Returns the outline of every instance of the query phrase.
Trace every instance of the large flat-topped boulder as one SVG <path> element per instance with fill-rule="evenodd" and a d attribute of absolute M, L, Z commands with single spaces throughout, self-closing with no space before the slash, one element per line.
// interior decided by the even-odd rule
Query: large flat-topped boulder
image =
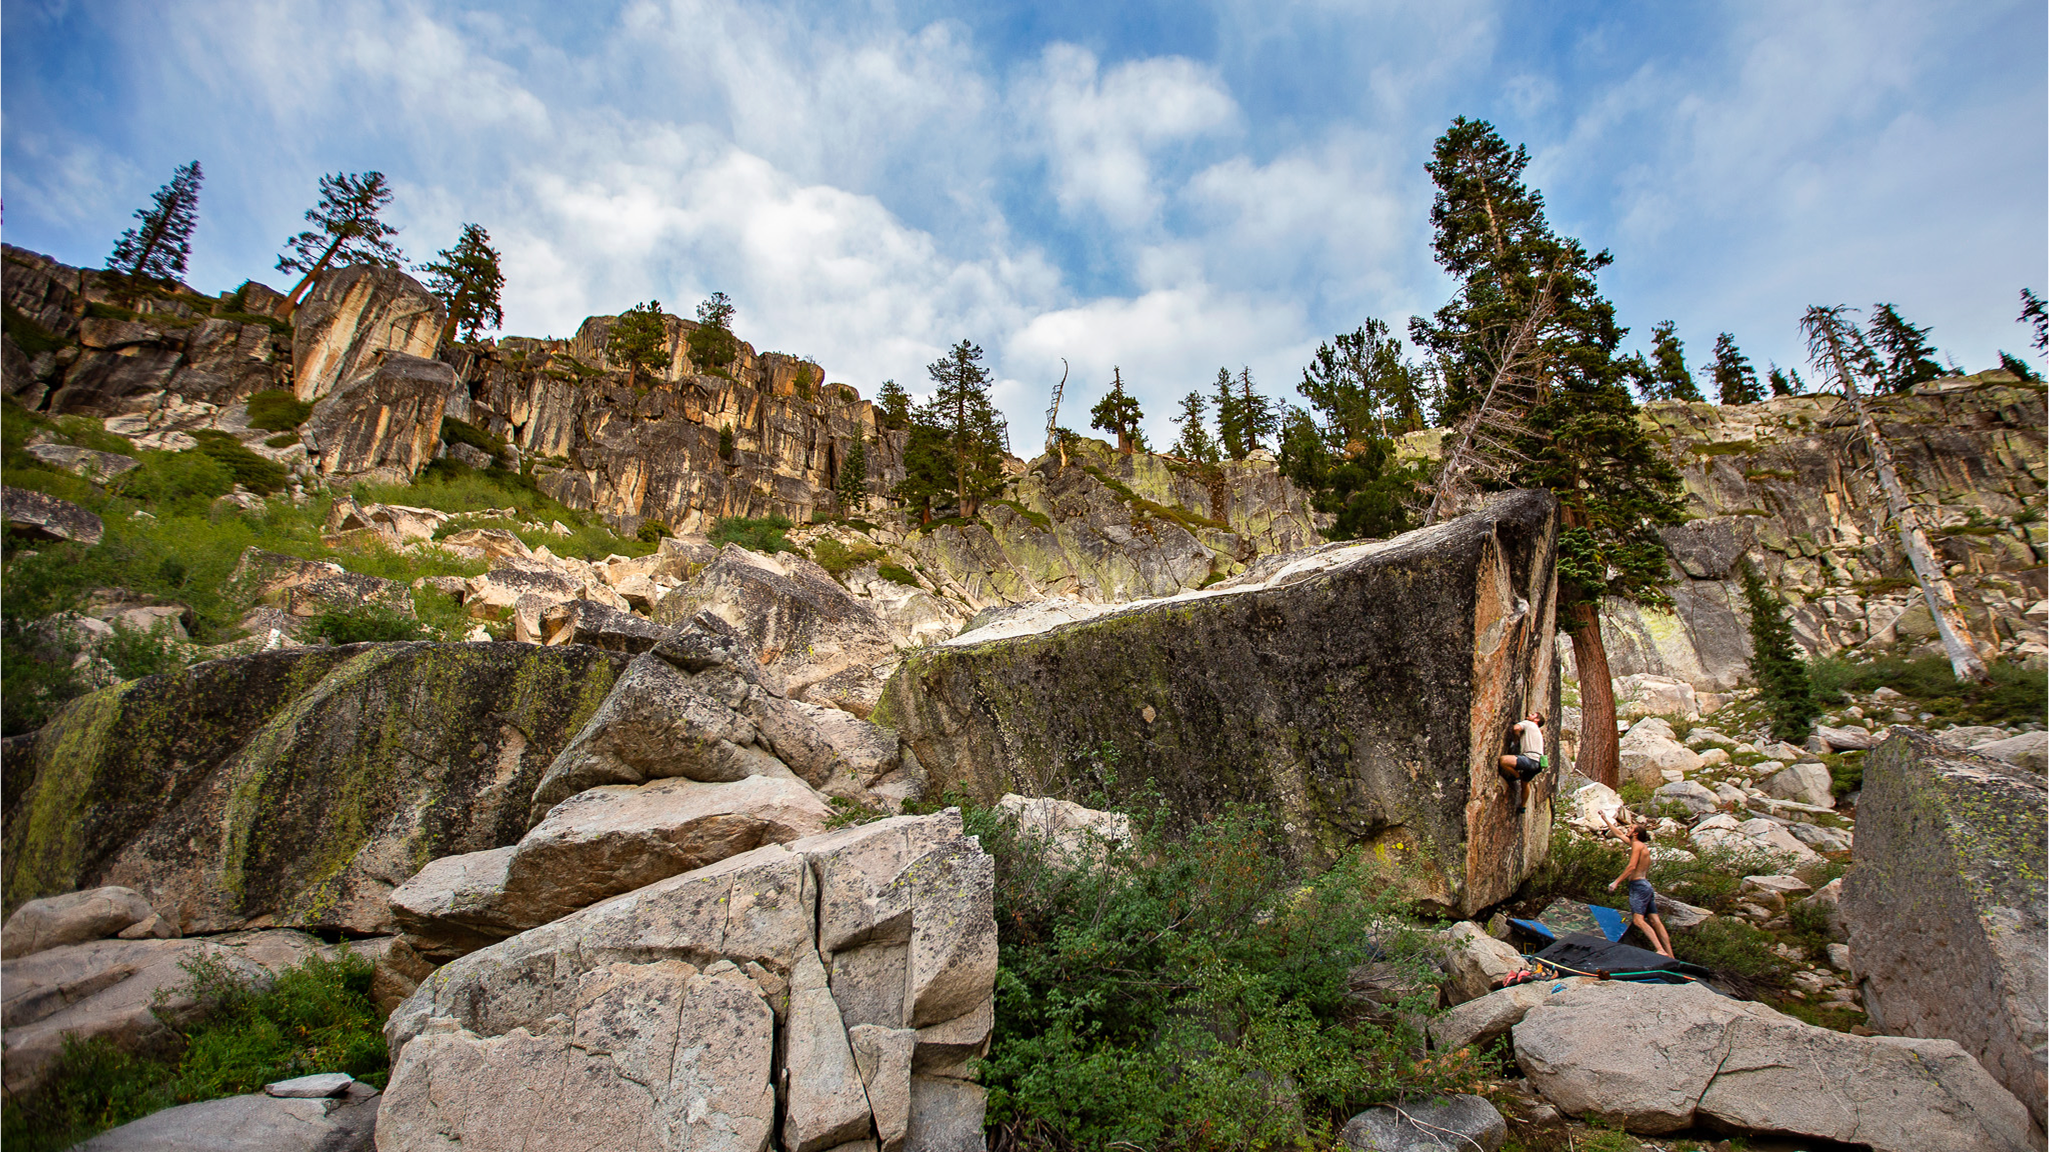
<path fill-rule="evenodd" d="M 1554 643 L 1556 510 L 1549 493 L 1528 491 L 1499 496 L 1475 514 L 1383 542 L 1321 548 L 1203 591 L 1124 606 L 1077 607 L 1041 631 L 1021 617 L 909 656 L 886 688 L 875 716 L 912 747 L 936 791 L 960 784 L 991 803 L 1008 791 L 1042 795 L 1096 788 L 1105 776 L 1120 791 L 1155 782 L 1179 818 L 1200 821 L 1242 801 L 1277 816 L 1293 851 L 1326 860 L 1353 843 L 1374 842 L 1418 865 L 1432 900 L 1467 913 L 1506 898 L 1547 851 L 1552 774 L 1540 777 L 1519 817 L 1494 767 L 1517 717 L 1532 710 L 1555 718 Z"/>
<path fill-rule="evenodd" d="M 388 894 L 432 858 L 514 844 L 526 830 L 529 802 L 543 771 L 603 699 L 627 657 L 585 646 L 411 643 L 283 650 L 218 661 L 101 690 L 67 705 L 20 755 L 9 749 L 5 795 L 5 900 L 9 910 L 29 899 L 112 884 L 133 888 L 186 934 L 282 924 L 366 934 L 391 931 Z"/>
<path fill-rule="evenodd" d="M 1855 866 L 1844 876 L 1841 905 L 1849 928 L 1851 954 L 1874 1026 L 1889 1034 L 1956 1040 L 2024 1103 L 2041 1126 L 2049 1083 L 2044 1074 L 2045 1006 L 2049 999 L 2049 921 L 2045 921 L 2044 859 L 2049 856 L 2049 784 L 2037 773 L 1946 743 L 1920 730 L 1899 727 L 1866 759 L 1854 850 Z"/>

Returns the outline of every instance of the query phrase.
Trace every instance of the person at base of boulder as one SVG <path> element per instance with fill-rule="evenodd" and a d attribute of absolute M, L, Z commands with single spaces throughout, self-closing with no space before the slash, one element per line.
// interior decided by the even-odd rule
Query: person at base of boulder
<path fill-rule="evenodd" d="M 1499 758 L 1498 771 L 1509 784 L 1515 804 L 1515 813 L 1519 815 L 1525 813 L 1524 787 L 1548 766 L 1548 757 L 1544 754 L 1543 719 L 1540 714 L 1533 712 L 1516 724 L 1513 730 L 1520 740 L 1520 753 L 1515 755 L 1504 754 Z"/>
<path fill-rule="evenodd" d="M 1615 825 L 1604 812 L 1601 817 L 1610 832 L 1629 845 L 1629 858 L 1623 872 L 1607 886 L 1610 891 L 1626 881 L 1629 886 L 1630 908 L 1635 926 L 1651 942 L 1658 953 L 1669 958 L 1676 958 L 1667 932 L 1658 913 L 1654 888 L 1647 878 L 1651 865 L 1650 845 L 1651 835 L 1648 825 L 1638 824 L 1627 831 Z"/>

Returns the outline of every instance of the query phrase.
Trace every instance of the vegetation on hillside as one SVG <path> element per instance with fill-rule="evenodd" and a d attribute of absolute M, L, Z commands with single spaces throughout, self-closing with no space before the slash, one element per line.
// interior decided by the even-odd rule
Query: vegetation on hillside
<path fill-rule="evenodd" d="M 147 1053 L 124 1052 L 105 1039 L 69 1040 L 45 1088 L 33 1094 L 8 1096 L 0 1124 L 0 1141 L 12 1152 L 41 1152 L 66 1148 L 95 1134 L 167 1107 L 259 1091 L 267 1082 L 324 1072 L 345 1072 L 375 1087 L 383 1088 L 389 1065 L 379 1017 L 368 997 L 372 966 L 367 959 L 345 952 L 332 962 L 316 956 L 281 972 L 266 989 L 250 986 L 217 962 L 187 961 L 184 992 L 202 1005 L 196 1020 L 158 1011 L 172 1034 L 163 1050 Z"/>

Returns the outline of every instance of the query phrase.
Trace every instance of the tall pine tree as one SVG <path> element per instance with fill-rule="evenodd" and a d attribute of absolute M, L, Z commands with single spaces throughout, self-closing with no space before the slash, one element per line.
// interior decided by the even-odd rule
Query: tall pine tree
<path fill-rule="evenodd" d="M 1139 426 L 1144 416 L 1137 399 L 1126 392 L 1121 377 L 1121 367 L 1113 366 L 1113 384 L 1110 392 L 1091 409 L 1092 428 L 1113 433 L 1118 437 L 1118 451 L 1125 454 L 1145 449 L 1144 436 Z"/>
<path fill-rule="evenodd" d="M 1868 333 L 1871 348 L 1883 358 L 1880 376 L 1888 393 L 1903 393 L 1922 383 L 1938 379 L 1946 373 L 1934 359 L 1934 350 L 1925 339 L 1931 328 L 1914 326 L 1902 318 L 1892 304 L 1882 303 L 1874 306 Z"/>
<path fill-rule="evenodd" d="M 891 430 L 904 430 L 910 427 L 910 403 L 908 394 L 904 388 L 892 379 L 887 379 L 880 386 L 875 403 L 879 413 L 878 420 L 882 427 Z"/>
<path fill-rule="evenodd" d="M 381 172 L 372 171 L 359 174 L 339 173 L 319 178 L 320 201 L 304 218 L 319 227 L 289 237 L 276 265 L 278 271 L 305 273 L 281 307 L 283 317 L 289 319 L 304 295 L 327 268 L 369 264 L 397 268 L 404 263 L 404 255 L 388 238 L 400 230 L 382 221 L 380 214 L 394 196 Z"/>
<path fill-rule="evenodd" d="M 1251 450 L 1246 443 L 1246 428 L 1242 414 L 1242 403 L 1238 396 L 1233 378 L 1227 368 L 1220 367 L 1215 384 L 1216 391 L 1213 400 L 1217 414 L 1217 440 L 1224 456 L 1235 461 L 1244 460 Z"/>
<path fill-rule="evenodd" d="M 614 321 L 607 335 L 606 353 L 611 359 L 626 366 L 629 375 L 628 386 L 634 386 L 641 371 L 667 367 L 670 361 L 666 320 L 659 301 L 651 300 L 627 310 Z"/>
<path fill-rule="evenodd" d="M 931 399 L 920 410 L 914 421 L 938 429 L 953 472 L 959 515 L 972 519 L 980 502 L 1001 487 L 1005 423 L 996 413 L 988 394 L 990 383 L 987 371 L 981 364 L 982 350 L 965 338 L 950 349 L 945 357 L 928 365 L 928 372 L 936 387 Z"/>
<path fill-rule="evenodd" d="M 1217 445 L 1204 423 L 1207 403 L 1199 391 L 1191 391 L 1183 398 L 1179 415 L 1170 419 L 1180 427 L 1180 433 L 1173 447 L 1174 454 L 1199 462 L 1215 463 L 1219 455 Z"/>
<path fill-rule="evenodd" d="M 1551 489 L 1562 506 L 1559 560 L 1560 623 L 1572 637 L 1582 699 L 1581 772 L 1612 786 L 1619 776 L 1613 686 L 1598 620 L 1600 601 L 1611 596 L 1662 604 L 1669 562 L 1657 527 L 1680 520 L 1679 475 L 1640 427 L 1615 351 L 1624 333 L 1594 278 L 1612 259 L 1555 234 L 1546 220 L 1541 196 L 1522 182 L 1526 150 L 1508 147 L 1489 123 L 1458 118 L 1437 143 L 1428 169 L 1438 189 L 1432 212 L 1437 257 L 1460 285 L 1452 300 L 1429 319 L 1411 324 L 1418 342 L 1436 354 L 1446 373 L 1444 415 L 1454 417 L 1475 401 L 1474 391 L 1506 354 L 1511 333 L 1534 313 L 1540 296 L 1547 301 L 1534 337 L 1535 401 L 1525 413 L 1510 484 Z"/>
<path fill-rule="evenodd" d="M 1752 642 L 1751 672 L 1772 723 L 1773 732 L 1779 739 L 1790 742 L 1804 741 L 1821 711 L 1815 699 L 1806 663 L 1797 645 L 1783 603 L 1745 557 L 1738 568 L 1750 619 L 1749 629 Z"/>
<path fill-rule="evenodd" d="M 1685 364 L 1683 343 L 1677 337 L 1675 323 L 1667 319 L 1653 327 L 1653 353 L 1651 361 L 1651 379 L 1658 398 L 1702 403 L 1704 399 Z"/>
<path fill-rule="evenodd" d="M 203 177 L 198 160 L 174 170 L 173 180 L 155 193 L 150 207 L 137 210 L 134 215 L 139 225 L 124 232 L 117 241 L 106 265 L 109 271 L 121 273 L 133 287 L 145 280 L 177 281 L 185 271 L 190 252 L 190 236 L 195 226 L 198 194 Z"/>
<path fill-rule="evenodd" d="M 1714 348 L 1714 366 L 1712 372 L 1718 390 L 1718 403 L 1726 405 L 1759 403 L 1763 398 L 1755 369 L 1738 348 L 1732 334 L 1724 332 L 1718 335 Z"/>
<path fill-rule="evenodd" d="M 490 246 L 488 233 L 480 225 L 465 223 L 455 246 L 438 253 L 438 259 L 417 269 L 432 273 L 428 287 L 445 305 L 449 315 L 439 340 L 446 342 L 459 332 L 472 341 L 482 329 L 495 328 L 504 322 L 500 299 L 503 282 L 499 253 Z"/>
<path fill-rule="evenodd" d="M 841 460 L 835 486 L 835 494 L 843 516 L 861 510 L 866 497 L 868 474 L 866 440 L 857 435 Z"/>
<path fill-rule="evenodd" d="M 1238 382 L 1238 416 L 1247 454 L 1261 450 L 1266 440 L 1276 435 L 1280 425 L 1280 414 L 1276 402 L 1270 401 L 1257 391 L 1248 366 L 1241 366 Z"/>

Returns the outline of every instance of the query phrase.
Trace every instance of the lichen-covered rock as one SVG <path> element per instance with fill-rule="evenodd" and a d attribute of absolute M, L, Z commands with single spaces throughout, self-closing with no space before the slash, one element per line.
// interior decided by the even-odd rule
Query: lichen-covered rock
<path fill-rule="evenodd" d="M 1940 741 L 1918 730 L 1899 727 L 1867 757 L 1857 823 L 1854 866 L 1842 880 L 1841 908 L 1872 1024 L 1891 1034 L 1955 1039 L 2023 1102 L 2041 1125 L 2049 1082 L 2044 1076 L 2045 1004 L 2049 1004 L 2049 921 L 2045 921 L 2044 859 L 2049 857 L 2049 786 L 2036 774 Z"/>
<path fill-rule="evenodd" d="M 98 516 L 74 503 L 31 490 L 7 487 L 0 491 L 0 504 L 4 504 L 4 516 L 8 530 L 37 539 L 74 542 L 86 545 L 96 545 L 104 534 L 104 525 Z"/>
<path fill-rule="evenodd" d="M 539 618 L 541 642 L 548 645 L 576 643 L 629 653 L 643 652 L 653 647 L 669 630 L 642 616 L 587 599 L 577 599 L 554 605 L 543 610 Z"/>
<path fill-rule="evenodd" d="M 1328 549 L 1185 597 L 1113 608 L 1039 633 L 979 641 L 973 633 L 906 656 L 875 714 L 913 749 L 936 789 L 962 784 L 991 801 L 1010 791 L 1058 794 L 1076 771 L 1114 750 L 1120 786 L 1154 780 L 1181 820 L 1209 819 L 1234 802 L 1250 803 L 1276 815 L 1292 850 L 1325 859 L 1358 842 L 1375 842 L 1419 865 L 1432 899 L 1467 912 L 1505 899 L 1548 848 L 1550 775 L 1534 783 L 1526 813 L 1517 815 L 1495 766 L 1516 717 L 1531 710 L 1556 716 L 1553 660 L 1555 504 L 1546 492 L 1523 492 L 1500 497 L 1479 513 L 1391 540 Z"/>
<path fill-rule="evenodd" d="M 6 904 L 10 908 L 37 897 L 112 883 L 134 888 L 186 933 L 273 924 L 365 933 L 391 931 L 387 894 L 433 857 L 513 844 L 525 830 L 527 806 L 542 771 L 608 692 L 624 656 L 591 648 L 413 643 L 282 650 L 218 661 L 105 689 L 68 704 L 6 768 Z"/>
<path fill-rule="evenodd" d="M 981 1088 L 954 1077 L 914 1074 L 931 1030 L 938 1046 L 985 1041 L 996 968 L 992 865 L 951 809 L 933 816 L 895 818 L 762 848 L 614 897 L 439 968 L 386 1022 L 394 1067 L 378 1130 L 385 1151 L 564 1142 L 585 1115 L 606 1117 L 604 1146 L 623 1150 L 693 1148 L 761 1152 L 774 1133 L 784 1148 L 821 1152 L 879 1134 L 918 1149 L 923 1125 L 981 1130 Z M 983 1020 L 980 1038 L 969 1040 L 947 1025 Z"/>
<path fill-rule="evenodd" d="M 407 617 L 415 614 L 409 587 L 398 582 L 348 571 L 338 564 L 269 552 L 252 545 L 245 550 L 229 578 L 231 584 L 260 602 L 297 617 L 310 617 L 334 610 L 350 610 L 373 604 Z"/>
<path fill-rule="evenodd" d="M 405 484 L 433 459 L 448 394 L 454 385 L 453 370 L 444 362 L 388 351 L 371 360 L 360 372 L 320 395 L 300 432 L 310 454 L 317 455 L 321 474 L 337 478 L 359 477 Z"/>
<path fill-rule="evenodd" d="M 51 444 L 30 444 L 26 449 L 27 454 L 35 459 L 97 483 L 103 484 L 115 477 L 137 468 L 140 462 L 133 457 L 116 453 L 104 452 L 67 445 Z"/>
<path fill-rule="evenodd" d="M 863 716 L 871 710 L 884 682 L 873 667 L 895 660 L 896 648 L 892 632 L 871 607 L 854 597 L 818 565 L 797 555 L 764 555 L 729 544 L 695 578 L 672 594 L 676 607 L 711 613 L 726 622 L 747 644 L 760 665 L 773 672 L 791 698 L 840 704 Z"/>
<path fill-rule="evenodd" d="M 442 303 L 420 283 L 397 269 L 356 265 L 324 273 L 293 316 L 294 390 L 300 400 L 318 400 L 371 369 L 380 352 L 393 352 L 412 358 L 433 358 L 446 316 Z"/>

